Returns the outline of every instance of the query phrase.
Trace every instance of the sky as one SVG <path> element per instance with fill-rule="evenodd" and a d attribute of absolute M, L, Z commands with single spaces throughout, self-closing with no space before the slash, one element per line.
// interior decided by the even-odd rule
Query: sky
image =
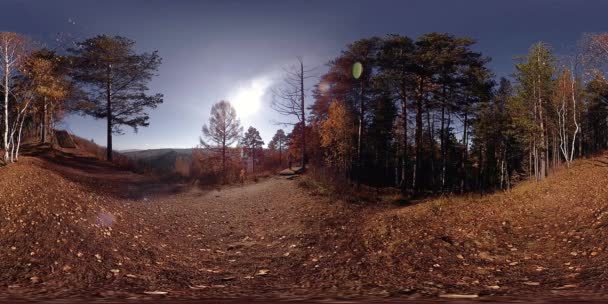
<path fill-rule="evenodd" d="M 157 75 L 150 84 L 150 93 L 164 93 L 164 103 L 150 112 L 150 126 L 135 133 L 126 127 L 124 135 L 114 137 L 114 149 L 189 148 L 197 145 L 203 123 L 207 122 L 212 104 L 222 100 L 234 102 L 244 128 L 256 126 L 266 144 L 279 127 L 289 131 L 292 127 L 276 124 L 294 120 L 279 115 L 270 108 L 273 87 L 279 86 L 284 68 L 296 63 L 297 56 L 302 56 L 306 65 L 320 75 L 326 70 L 326 63 L 337 56 L 344 47 L 356 39 L 389 34 L 401 34 L 414 38 L 428 32 L 445 32 L 478 40 L 474 48 L 492 59 L 489 65 L 497 77 L 511 75 L 514 70 L 514 57 L 525 54 L 533 42 L 543 41 L 551 45 L 556 54 L 569 52 L 583 33 L 608 31 L 605 15 L 608 10 L 608 1 L 523 0 L 497 1 L 482 0 L 440 1 L 427 0 L 317 1 L 286 0 L 266 1 L 196 1 L 176 0 L 172 1 L 52 0 L 0 0 L 2 11 L 0 30 L 23 33 L 42 43 L 55 46 L 59 32 L 65 41 L 81 40 L 100 34 L 119 35 L 134 39 L 139 52 L 158 51 L 163 60 Z M 101 144 L 105 143 L 105 122 L 71 114 L 61 123 L 60 127 Z M 314 78 L 306 85 L 312 89 Z M 312 99 L 307 95 L 307 105 L 311 105 Z"/>

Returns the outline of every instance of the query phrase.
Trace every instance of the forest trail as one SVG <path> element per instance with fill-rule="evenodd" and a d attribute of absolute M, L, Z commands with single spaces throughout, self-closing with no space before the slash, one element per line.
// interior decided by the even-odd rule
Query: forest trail
<path fill-rule="evenodd" d="M 398 206 L 388 195 L 376 203 L 360 204 L 346 203 L 317 195 L 300 186 L 300 180 L 273 177 L 254 183 L 207 190 L 177 185 L 166 185 L 160 181 L 106 167 L 98 176 L 90 168 L 104 164 L 82 162 L 78 157 L 59 161 L 39 156 L 23 158 L 19 163 L 0 169 L 0 178 L 6 185 L 0 190 L 0 287 L 6 299 L 62 297 L 117 299 L 136 298 L 173 299 L 232 297 L 309 299 L 338 298 L 371 299 L 432 297 L 457 295 L 508 298 L 523 295 L 537 299 L 599 297 L 608 283 L 608 189 L 602 182 L 608 180 L 608 161 L 605 156 L 579 161 L 572 168 L 560 170 L 541 183 L 526 182 L 507 193 L 438 198 L 410 206 Z"/>

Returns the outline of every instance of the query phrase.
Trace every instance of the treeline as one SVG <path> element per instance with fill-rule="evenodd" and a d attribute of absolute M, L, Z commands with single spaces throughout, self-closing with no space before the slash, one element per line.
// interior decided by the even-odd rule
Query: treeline
<path fill-rule="evenodd" d="M 397 35 L 359 40 L 352 43 L 328 64 L 328 71 L 321 76 L 313 91 L 314 101 L 305 127 L 300 123 L 293 129 L 289 148 L 297 156 L 303 146 L 293 134 L 306 134 L 305 152 L 308 163 L 339 179 L 381 187 L 398 187 L 407 193 L 427 193 L 481 191 L 509 188 L 512 184 L 525 178 L 542 179 L 558 167 L 570 164 L 573 159 L 607 148 L 606 121 L 606 100 L 608 85 L 604 77 L 603 68 L 608 58 L 608 34 L 585 35 L 576 50 L 566 56 L 556 57 L 548 45 L 541 43 L 534 44 L 527 55 L 517 59 L 512 80 L 502 78 L 497 81 L 487 65 L 490 59 L 474 49 L 474 39 L 430 32 L 415 39 Z"/>
<path fill-rule="evenodd" d="M 35 138 L 37 142 L 44 143 L 52 142 L 54 125 L 67 112 L 73 112 L 91 116 L 97 119 L 104 119 L 107 123 L 107 139 L 106 158 L 112 161 L 112 135 L 121 134 L 123 125 L 136 129 L 149 125 L 149 118 L 146 109 L 155 107 L 163 101 L 161 94 L 147 94 L 148 90 L 147 84 L 154 76 L 161 62 L 158 52 L 146 53 L 135 53 L 135 41 L 123 37 L 101 35 L 80 41 L 62 41 L 67 47 L 49 47 L 33 41 L 27 35 L 11 32 L 0 32 L 0 65 L 2 108 L 0 129 L 2 136 L 0 147 L 4 152 L 3 159 L 4 163 L 10 163 L 18 160 L 20 145 L 24 137 Z"/>

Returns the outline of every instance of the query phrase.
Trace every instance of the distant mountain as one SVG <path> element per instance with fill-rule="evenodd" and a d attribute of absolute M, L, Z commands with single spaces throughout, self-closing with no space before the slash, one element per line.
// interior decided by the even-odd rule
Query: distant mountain
<path fill-rule="evenodd" d="M 124 150 L 118 150 L 119 153 L 127 153 L 131 152 L 142 151 L 141 149 L 126 149 Z"/>
<path fill-rule="evenodd" d="M 124 150 L 120 152 L 130 158 L 136 160 L 154 158 L 156 158 L 169 153 L 175 153 L 178 155 L 186 155 L 190 156 L 192 153 L 192 148 L 165 148 L 161 149 L 152 149 L 140 150 L 136 149 L 130 150 Z"/>
<path fill-rule="evenodd" d="M 137 163 L 137 167 L 146 171 L 151 171 L 159 173 L 169 173 L 175 171 L 175 164 L 178 157 L 184 158 L 185 160 L 190 161 L 192 156 L 192 148 L 182 149 L 164 148 L 166 149 L 131 150 L 121 151 L 121 154 L 131 159 Z"/>

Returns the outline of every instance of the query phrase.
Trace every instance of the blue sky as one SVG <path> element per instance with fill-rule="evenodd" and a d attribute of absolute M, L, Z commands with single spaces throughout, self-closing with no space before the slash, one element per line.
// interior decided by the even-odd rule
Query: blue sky
<path fill-rule="evenodd" d="M 0 30 L 20 32 L 51 46 L 59 32 L 78 40 L 99 34 L 123 35 L 135 40 L 140 51 L 158 50 L 164 61 L 158 75 L 150 85 L 151 91 L 165 94 L 165 102 L 151 112 L 150 127 L 142 129 L 136 134 L 126 128 L 126 135 L 114 137 L 115 149 L 189 147 L 197 145 L 202 124 L 207 121 L 211 105 L 222 99 L 248 101 L 242 98 L 256 91 L 261 103 L 257 112 L 240 118 L 245 129 L 251 125 L 259 129 L 264 140 L 268 143 L 276 129 L 283 127 L 274 122 L 286 120 L 270 109 L 271 96 L 269 89 L 277 84 L 284 66 L 295 63 L 297 56 L 303 56 L 308 67 L 317 67 L 317 75 L 325 71 L 325 63 L 337 56 L 343 47 L 356 39 L 391 33 L 407 35 L 413 38 L 430 31 L 445 32 L 477 39 L 476 49 L 493 59 L 490 66 L 497 76 L 509 76 L 513 71 L 514 56 L 525 54 L 532 43 L 541 40 L 550 44 L 556 53 L 563 53 L 573 46 L 584 32 L 608 31 L 605 15 L 608 10 L 608 1 L 550 1 L 546 0 L 508 1 L 378 1 L 179 1 L 67 1 L 2 0 L 3 17 L 0 21 Z M 74 115 L 66 118 L 61 127 L 100 143 L 105 143 L 104 122 Z"/>

